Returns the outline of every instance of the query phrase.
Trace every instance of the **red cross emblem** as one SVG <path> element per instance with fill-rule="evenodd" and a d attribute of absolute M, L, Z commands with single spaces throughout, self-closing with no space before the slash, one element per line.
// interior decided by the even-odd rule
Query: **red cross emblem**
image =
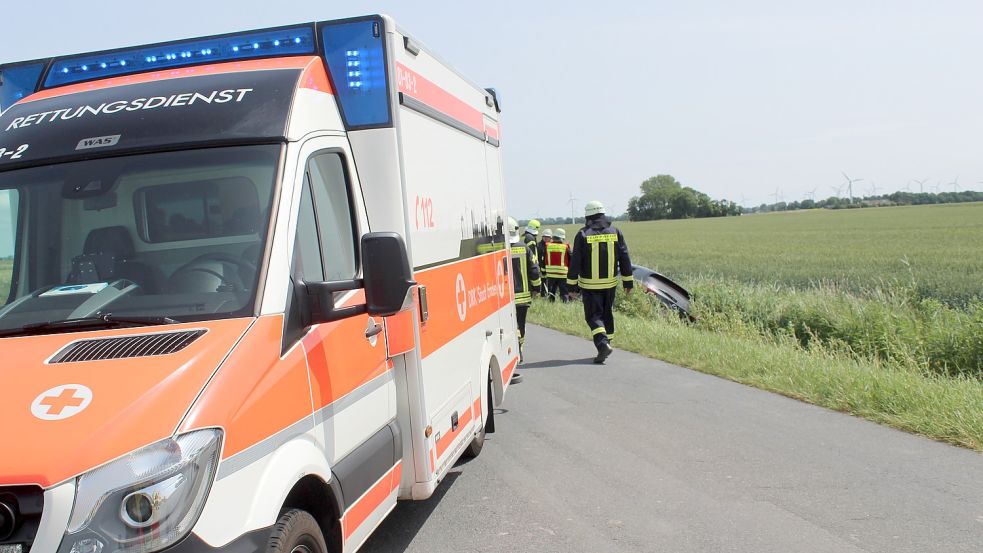
<path fill-rule="evenodd" d="M 466 319 L 468 305 L 467 304 L 467 292 L 465 282 L 463 275 L 459 273 L 456 278 L 455 293 L 455 298 L 457 305 L 457 309 L 460 320 L 463 321 Z"/>
<path fill-rule="evenodd" d="M 92 400 L 92 391 L 86 386 L 75 384 L 69 384 L 56 387 L 41 393 L 32 403 L 31 410 L 34 416 L 43 420 L 59 420 L 71 417 L 84 410 Z"/>

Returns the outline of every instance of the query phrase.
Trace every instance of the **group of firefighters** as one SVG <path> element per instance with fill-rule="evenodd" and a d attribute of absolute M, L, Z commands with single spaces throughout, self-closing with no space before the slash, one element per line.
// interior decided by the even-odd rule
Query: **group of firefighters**
<path fill-rule="evenodd" d="M 561 228 L 555 230 L 541 229 L 540 221 L 533 219 L 527 223 L 524 233 L 520 237 L 518 221 L 509 217 L 511 253 L 521 359 L 526 333 L 525 328 L 526 316 L 535 295 L 543 295 L 551 302 L 558 300 L 566 303 L 579 297 L 583 303 L 585 319 L 590 329 L 597 352 L 593 362 L 601 365 L 612 352 L 611 340 L 614 335 L 613 305 L 619 281 L 629 294 L 633 286 L 632 267 L 626 242 L 620 230 L 614 227 L 605 215 L 605 209 L 601 202 L 591 201 L 586 204 L 584 225 L 576 234 L 571 244 L 566 241 L 566 231 Z"/>

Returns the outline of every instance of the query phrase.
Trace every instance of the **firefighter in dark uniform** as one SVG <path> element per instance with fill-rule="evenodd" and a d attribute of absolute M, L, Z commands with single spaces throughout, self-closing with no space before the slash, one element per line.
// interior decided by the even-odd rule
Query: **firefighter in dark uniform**
<path fill-rule="evenodd" d="M 572 291 L 581 290 L 586 321 L 590 329 L 597 352 L 594 362 L 600 365 L 613 351 L 610 342 L 615 330 L 614 326 L 613 307 L 619 280 L 627 292 L 631 292 L 633 286 L 632 267 L 627 246 L 621 231 L 613 227 L 604 214 L 604 207 L 600 202 L 592 201 L 585 205 L 586 224 L 577 234 L 574 240 L 567 283 Z"/>
<path fill-rule="evenodd" d="M 546 245 L 552 242 L 553 234 L 551 229 L 548 228 L 541 231 L 539 241 L 534 246 L 534 252 L 537 257 L 537 261 L 540 267 L 545 267 Z M 548 292 L 545 279 L 543 281 L 540 291 L 541 295 L 546 296 Z"/>
<path fill-rule="evenodd" d="M 535 246 L 539 265 L 544 267 L 546 247 L 549 243 L 552 243 L 553 237 L 553 231 L 548 228 L 542 231 L 540 239 Z"/>
<path fill-rule="evenodd" d="M 523 243 L 535 249 L 538 236 L 541 227 L 541 223 L 536 219 L 532 219 L 527 224 L 522 239 Z"/>
<path fill-rule="evenodd" d="M 519 347 L 520 363 L 523 359 L 523 349 L 526 335 L 525 328 L 526 316 L 532 301 L 533 295 L 538 293 L 542 284 L 539 267 L 536 259 L 535 248 L 524 243 L 518 234 L 518 223 L 513 219 L 509 217 L 510 248 L 517 323 L 519 335 Z"/>

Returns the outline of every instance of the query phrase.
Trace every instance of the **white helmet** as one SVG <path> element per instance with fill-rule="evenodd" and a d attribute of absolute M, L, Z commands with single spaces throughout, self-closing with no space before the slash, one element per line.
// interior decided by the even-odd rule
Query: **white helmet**
<path fill-rule="evenodd" d="M 542 234 L 542 238 L 546 239 L 547 238 L 552 238 L 553 234 L 553 230 L 546 228 L 548 229 L 543 230 Z"/>
<path fill-rule="evenodd" d="M 559 239 L 561 240 L 565 240 L 566 238 L 566 233 L 565 229 L 561 228 L 558 228 L 554 233 L 554 237 Z"/>
<path fill-rule="evenodd" d="M 520 241 L 519 231 L 518 233 L 519 227 L 518 223 L 513 217 L 508 217 L 508 226 L 507 228 L 509 236 L 509 243 L 514 244 Z"/>
<path fill-rule="evenodd" d="M 594 215 L 603 214 L 605 213 L 605 209 L 602 203 L 598 201 L 588 201 L 585 206 L 585 216 L 590 217 Z"/>

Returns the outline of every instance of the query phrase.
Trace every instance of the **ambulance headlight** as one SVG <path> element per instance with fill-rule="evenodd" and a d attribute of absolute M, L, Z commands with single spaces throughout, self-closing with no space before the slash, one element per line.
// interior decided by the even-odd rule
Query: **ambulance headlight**
<path fill-rule="evenodd" d="M 151 553 L 171 546 L 188 534 L 201 513 L 219 461 L 223 433 L 215 428 L 192 432 L 145 447 L 83 475 L 78 479 L 76 498 L 68 528 L 58 553 Z"/>

